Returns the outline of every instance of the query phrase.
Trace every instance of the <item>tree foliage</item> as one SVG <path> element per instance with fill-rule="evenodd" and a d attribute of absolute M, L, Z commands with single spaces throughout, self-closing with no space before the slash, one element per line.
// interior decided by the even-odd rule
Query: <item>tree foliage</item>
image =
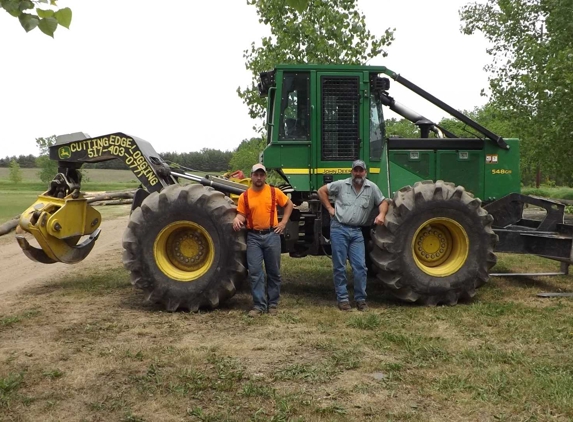
<path fill-rule="evenodd" d="M 38 27 L 40 31 L 49 36 L 53 37 L 58 26 L 62 26 L 69 29 L 72 18 L 72 12 L 70 8 L 65 8 L 57 9 L 57 0 L 0 0 L 0 8 L 3 9 L 12 16 L 18 18 L 19 22 L 26 32 L 28 32 Z"/>
<path fill-rule="evenodd" d="M 247 0 L 248 4 L 256 7 L 260 22 L 270 28 L 271 35 L 262 39 L 260 44 L 252 43 L 250 48 L 244 51 L 246 67 L 253 74 L 250 86 L 237 89 L 238 95 L 248 107 L 251 118 L 262 118 L 265 114 L 265 102 L 259 96 L 256 86 L 260 72 L 271 70 L 278 64 L 312 63 L 365 64 L 369 59 L 386 54 L 384 47 L 390 45 L 393 40 L 393 30 L 387 29 L 382 37 L 376 37 L 366 28 L 365 17 L 358 9 L 357 0 L 286 0 Z"/>
<path fill-rule="evenodd" d="M 229 163 L 233 154 L 231 151 L 223 151 L 215 149 L 204 148 L 199 151 L 184 153 L 167 152 L 160 154 L 162 158 L 168 162 L 172 162 L 193 170 L 219 172 L 223 172 L 229 170 Z"/>
<path fill-rule="evenodd" d="M 38 172 L 38 176 L 42 182 L 49 183 L 54 177 L 58 171 L 58 166 L 57 161 L 49 159 L 49 147 L 56 143 L 56 137 L 57 136 L 53 135 L 45 138 L 41 137 L 36 139 L 36 144 L 39 149 L 40 154 L 36 161 L 36 166 L 41 170 Z"/>
<path fill-rule="evenodd" d="M 460 112 L 495 133 L 506 138 L 515 137 L 514 129 L 503 113 L 500 112 L 493 103 L 487 103 L 485 106 L 477 107 L 470 111 L 464 110 Z M 386 129 L 385 129 L 387 137 L 417 138 L 421 135 L 418 126 L 406 119 L 399 119 L 392 118 L 385 120 Z M 482 138 L 483 136 L 456 118 L 442 118 L 438 123 L 439 126 L 459 137 L 464 138 Z M 435 137 L 434 133 L 430 131 L 430 137 Z"/>
<path fill-rule="evenodd" d="M 263 138 L 250 138 L 252 139 L 242 141 L 235 152 L 234 152 L 230 162 L 230 170 L 242 170 L 245 175 L 250 175 L 251 166 L 259 162 L 259 156 L 266 146 L 266 140 Z"/>
<path fill-rule="evenodd" d="M 416 138 L 420 136 L 420 132 L 417 126 L 408 120 L 403 118 L 401 119 L 391 118 L 385 120 L 385 129 L 386 137 L 390 138 L 394 137 L 407 138 Z"/>
<path fill-rule="evenodd" d="M 13 160 L 17 162 L 21 168 L 32 168 L 36 167 L 36 157 L 31 154 L 30 155 L 8 156 L 4 158 L 0 158 L 0 167 L 6 168 L 10 166 L 11 161 Z"/>
<path fill-rule="evenodd" d="M 512 138 L 516 137 L 515 130 L 504 114 L 497 109 L 494 103 L 487 103 L 485 106 L 477 107 L 470 111 L 461 111 L 462 113 L 491 131 L 505 138 Z M 475 131 L 464 123 L 454 118 L 443 118 L 438 125 L 460 137 L 466 137 L 470 138 L 477 137 L 482 138 L 483 136 Z"/>
<path fill-rule="evenodd" d="M 20 166 L 16 160 L 12 160 L 10 163 L 9 178 L 12 182 L 17 184 L 18 183 L 22 181 L 22 172 Z"/>
<path fill-rule="evenodd" d="M 486 0 L 485 2 L 468 4 L 460 11 L 464 33 L 482 32 L 492 45 L 488 50 L 493 60 L 486 68 L 490 75 L 489 82 L 491 94 L 491 101 L 511 126 L 511 131 L 522 139 L 522 168 L 526 171 L 531 171 L 540 166 L 546 174 L 551 174 L 563 183 L 573 184 L 573 168 L 565 164 L 573 160 L 573 150 L 568 146 L 573 130 L 573 22 L 570 18 L 573 10 L 573 0 Z"/>

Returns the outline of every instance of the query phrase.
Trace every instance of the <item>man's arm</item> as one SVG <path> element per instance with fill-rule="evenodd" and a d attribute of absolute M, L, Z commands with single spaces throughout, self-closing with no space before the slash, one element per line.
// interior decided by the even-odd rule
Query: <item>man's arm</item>
<path fill-rule="evenodd" d="M 294 205 L 290 199 L 289 198 L 286 204 L 285 203 L 284 209 L 283 216 L 277 227 L 275 229 L 275 233 L 281 234 L 284 230 L 289 219 L 292 213 L 294 206 Z"/>
<path fill-rule="evenodd" d="M 387 213 L 389 206 L 389 202 L 385 199 L 378 205 L 379 212 L 378 216 L 375 218 L 374 223 L 377 225 L 383 225 L 385 220 L 385 217 Z"/>
<path fill-rule="evenodd" d="M 329 194 L 328 187 L 327 185 L 323 185 L 323 186 L 319 188 L 317 192 L 320 199 L 323 205 L 329 213 L 332 218 L 335 214 L 335 210 L 330 203 L 329 198 Z"/>
<path fill-rule="evenodd" d="M 247 211 L 245 205 L 244 197 L 245 193 L 242 193 L 239 197 L 237 204 L 237 214 L 233 221 L 233 230 L 238 231 L 242 229 L 247 219 L 246 216 Z"/>
<path fill-rule="evenodd" d="M 246 220 L 246 216 L 240 213 L 237 213 L 237 214 L 233 221 L 233 229 L 236 231 L 238 231 L 242 229 Z"/>

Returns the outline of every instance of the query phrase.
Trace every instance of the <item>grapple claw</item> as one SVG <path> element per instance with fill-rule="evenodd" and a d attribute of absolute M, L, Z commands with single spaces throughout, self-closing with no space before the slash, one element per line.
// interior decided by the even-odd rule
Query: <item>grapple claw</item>
<path fill-rule="evenodd" d="M 78 263 L 87 257 L 95 245 L 95 241 L 98 239 L 101 229 L 98 228 L 90 237 L 80 244 L 71 247 L 66 241 L 52 239 L 50 243 L 50 248 L 46 243 L 43 249 L 39 249 L 30 245 L 26 238 L 22 235 L 16 235 L 17 241 L 26 256 L 32 260 L 40 263 L 49 264 L 59 262 L 70 264 Z"/>
<path fill-rule="evenodd" d="M 64 263 L 71 264 L 79 262 L 86 258 L 89 254 L 95 245 L 95 242 L 98 238 L 102 229 L 98 228 L 90 235 L 88 239 L 77 245 L 69 248 L 69 250 L 59 256 L 59 261 Z"/>
<path fill-rule="evenodd" d="M 57 261 L 51 258 L 41 249 L 36 248 L 30 245 L 26 238 L 22 235 L 16 235 L 16 240 L 26 256 L 33 261 L 34 261 L 46 264 L 51 264 L 57 262 Z"/>
<path fill-rule="evenodd" d="M 32 260 L 42 263 L 50 263 L 59 262 L 73 264 L 82 261 L 91 252 L 100 233 L 101 216 L 99 212 L 87 204 L 87 200 L 83 196 L 75 199 L 73 193 L 64 198 L 56 198 L 45 195 L 40 195 L 37 201 L 21 215 L 16 238 L 25 255 Z M 30 245 L 28 241 L 21 233 L 27 232 L 33 235 L 40 247 L 39 249 Z M 84 242 L 76 244 L 83 235 L 90 235 Z"/>

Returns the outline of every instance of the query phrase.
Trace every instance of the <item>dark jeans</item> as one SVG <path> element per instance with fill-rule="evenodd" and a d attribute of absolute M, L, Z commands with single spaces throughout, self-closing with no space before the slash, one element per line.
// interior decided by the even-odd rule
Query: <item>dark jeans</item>
<path fill-rule="evenodd" d="M 257 234 L 252 232 L 248 232 L 247 237 L 247 262 L 254 305 L 254 308 L 263 311 L 267 311 L 268 307 L 276 307 L 279 301 L 281 280 L 280 271 L 281 246 L 280 235 L 273 232 L 266 234 Z M 265 289 L 265 278 L 262 265 L 264 261 L 267 278 L 267 283 L 268 289 Z"/>

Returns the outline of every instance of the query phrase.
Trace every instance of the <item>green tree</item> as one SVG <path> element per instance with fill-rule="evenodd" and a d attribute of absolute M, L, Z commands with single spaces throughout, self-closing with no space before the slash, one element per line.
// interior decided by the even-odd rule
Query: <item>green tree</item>
<path fill-rule="evenodd" d="M 254 164 L 259 162 L 259 156 L 266 146 L 266 140 L 263 138 L 252 138 L 249 140 L 243 140 L 234 153 L 229 163 L 230 169 L 231 171 L 242 170 L 247 177 L 250 175 L 250 169 Z"/>
<path fill-rule="evenodd" d="M 393 118 L 385 120 L 385 129 L 386 137 L 414 138 L 420 136 L 420 132 L 417 126 L 408 120 L 406 119 L 400 119 Z"/>
<path fill-rule="evenodd" d="M 573 0 L 488 0 L 482 3 L 467 4 L 460 12 L 463 31 L 469 35 L 480 31 L 492 43 L 488 51 L 493 60 L 485 69 L 490 73 L 489 86 L 491 93 L 491 101 L 512 127 L 512 132 L 522 139 L 522 169 L 532 172 L 539 167 L 556 180 L 571 184 L 573 180 L 573 172 L 570 167 L 562 164 L 573 160 L 573 153 L 567 141 L 573 131 L 573 92 L 570 88 L 573 81 L 573 23 L 570 18 L 573 7 Z"/>
<path fill-rule="evenodd" d="M 72 18 L 72 12 L 70 8 L 65 8 L 57 9 L 57 0 L 0 0 L 0 9 L 3 9 L 12 16 L 17 18 L 24 29 L 28 32 L 38 27 L 41 32 L 52 37 L 58 26 L 62 26 L 69 29 Z M 44 8 L 39 7 L 43 5 Z"/>
<path fill-rule="evenodd" d="M 480 107 L 476 107 L 471 111 L 460 111 L 465 115 L 495 133 L 505 138 L 517 137 L 514 127 L 504 114 L 497 108 L 495 104 L 490 102 L 485 105 Z M 483 137 L 483 135 L 479 134 L 464 123 L 454 118 L 444 118 L 437 124 L 460 137 Z"/>
<path fill-rule="evenodd" d="M 256 6 L 259 22 L 269 26 L 271 35 L 262 39 L 259 45 L 252 43 L 250 48 L 244 51 L 246 67 L 252 74 L 251 85 L 237 90 L 238 95 L 248 107 L 251 118 L 263 118 L 265 114 L 265 101 L 259 97 L 257 86 L 259 73 L 273 69 L 276 64 L 314 63 L 364 64 L 369 60 L 380 55 L 387 56 L 384 47 L 390 45 L 393 40 L 393 30 L 387 29 L 381 37 L 374 36 L 366 27 L 365 18 L 357 6 L 358 0 L 286 0 L 253 0 L 247 0 L 247 4 Z"/>
<path fill-rule="evenodd" d="M 16 184 L 22 181 L 22 172 L 20 166 L 16 160 L 12 160 L 10 163 L 9 175 L 9 179 L 14 183 Z"/>
<path fill-rule="evenodd" d="M 53 135 L 45 138 L 36 138 L 36 143 L 38 147 L 40 152 L 39 156 L 36 160 L 36 166 L 41 169 L 38 173 L 38 176 L 42 182 L 49 183 L 54 177 L 58 173 L 58 168 L 57 161 L 49 159 L 49 147 L 56 142 L 56 137 L 57 136 Z"/>

